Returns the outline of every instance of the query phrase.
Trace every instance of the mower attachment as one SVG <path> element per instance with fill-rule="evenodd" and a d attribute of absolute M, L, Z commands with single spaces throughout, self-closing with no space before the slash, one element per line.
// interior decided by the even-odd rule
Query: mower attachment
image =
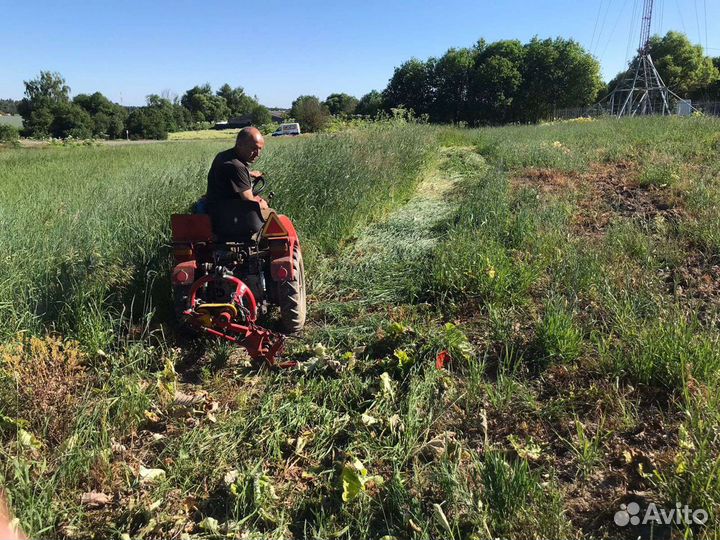
<path fill-rule="evenodd" d="M 188 324 L 204 332 L 227 340 L 244 347 L 253 360 L 265 360 L 270 366 L 287 367 L 295 366 L 295 362 L 277 362 L 276 357 L 281 354 L 284 348 L 285 337 L 255 324 L 257 313 L 256 303 L 251 291 L 243 281 L 231 275 L 220 276 L 209 274 L 196 281 L 191 287 L 188 297 L 188 307 L 183 313 Z M 232 303 L 201 303 L 198 298 L 198 289 L 216 281 L 224 281 L 235 286 L 235 291 L 232 297 Z"/>

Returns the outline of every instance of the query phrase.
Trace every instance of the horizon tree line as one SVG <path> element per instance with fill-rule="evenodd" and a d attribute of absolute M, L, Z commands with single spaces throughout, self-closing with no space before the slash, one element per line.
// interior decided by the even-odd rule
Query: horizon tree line
<path fill-rule="evenodd" d="M 322 102 L 317 96 L 303 95 L 294 100 L 289 116 L 300 122 L 304 131 L 322 131 L 331 117 L 346 118 L 358 116 L 372 118 L 396 108 L 408 109 L 434 123 L 464 123 L 468 125 L 494 125 L 512 122 L 535 122 L 551 117 L 557 109 L 591 105 L 614 88 L 622 78 L 624 71 L 606 84 L 601 79 L 599 62 L 575 40 L 562 38 L 542 39 L 536 37 L 524 44 L 517 40 L 505 40 L 489 43 L 482 39 L 469 48 L 450 48 L 442 57 L 423 60 L 412 58 L 396 67 L 384 91 L 373 90 L 359 98 L 345 93 L 332 93 Z M 0 112 L 19 113 L 23 118 L 24 134 L 31 137 L 118 138 L 123 137 L 165 139 L 169 132 L 205 128 L 230 117 L 249 116 L 254 126 L 272 123 L 269 110 L 241 87 L 224 84 L 214 93 L 210 84 L 197 85 L 179 96 L 166 92 L 148 95 L 146 106 L 124 107 L 111 101 L 99 92 L 70 96 L 70 88 L 60 73 L 41 71 L 37 78 L 25 82 L 25 96 L 21 101 L 0 100 Z M 650 42 L 651 52 L 659 72 L 670 89 L 681 96 L 696 99 L 720 99 L 720 59 L 706 56 L 701 46 L 692 44 L 685 34 L 671 31 L 662 37 L 653 35 Z"/>

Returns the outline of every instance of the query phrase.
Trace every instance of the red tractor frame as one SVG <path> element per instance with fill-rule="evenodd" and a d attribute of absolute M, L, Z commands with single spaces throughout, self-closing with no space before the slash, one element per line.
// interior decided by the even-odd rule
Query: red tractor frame
<path fill-rule="evenodd" d="M 304 269 L 299 240 L 295 229 L 289 217 L 271 211 L 265 220 L 260 217 L 261 230 L 253 234 L 242 234 L 230 241 L 227 235 L 213 231 L 213 224 L 220 228 L 216 221 L 206 214 L 176 214 L 171 217 L 173 250 L 175 259 L 172 277 L 176 314 L 182 324 L 193 329 L 244 346 L 253 360 L 263 360 L 272 365 L 291 365 L 278 362 L 277 357 L 283 352 L 285 336 L 258 325 L 258 318 L 274 305 L 280 307 L 282 332 L 294 334 L 301 331 L 305 323 L 306 303 Z M 235 211 L 246 217 L 248 211 L 260 216 L 259 204 L 253 202 L 237 202 Z"/>

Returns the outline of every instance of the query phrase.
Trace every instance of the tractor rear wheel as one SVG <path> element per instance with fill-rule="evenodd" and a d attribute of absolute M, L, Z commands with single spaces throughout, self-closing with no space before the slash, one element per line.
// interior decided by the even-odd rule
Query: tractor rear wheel
<path fill-rule="evenodd" d="M 281 314 L 281 322 L 284 331 L 289 334 L 293 334 L 302 331 L 305 323 L 306 315 L 306 292 L 303 259 L 299 246 L 296 245 L 293 253 L 293 279 L 278 283 L 278 297 Z"/>

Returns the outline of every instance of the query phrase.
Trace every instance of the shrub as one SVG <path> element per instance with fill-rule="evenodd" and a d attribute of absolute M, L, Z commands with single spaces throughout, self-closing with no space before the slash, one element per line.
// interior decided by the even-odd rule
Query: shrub
<path fill-rule="evenodd" d="M 9 125 L 0 125 L 0 143 L 13 143 L 19 139 L 19 131 L 16 127 Z"/>
<path fill-rule="evenodd" d="M 290 116 L 296 119 L 301 125 L 301 129 L 306 132 L 313 132 L 322 130 L 327 124 L 330 118 L 329 110 L 320 101 L 316 96 L 300 96 L 293 102 L 290 114 Z"/>

